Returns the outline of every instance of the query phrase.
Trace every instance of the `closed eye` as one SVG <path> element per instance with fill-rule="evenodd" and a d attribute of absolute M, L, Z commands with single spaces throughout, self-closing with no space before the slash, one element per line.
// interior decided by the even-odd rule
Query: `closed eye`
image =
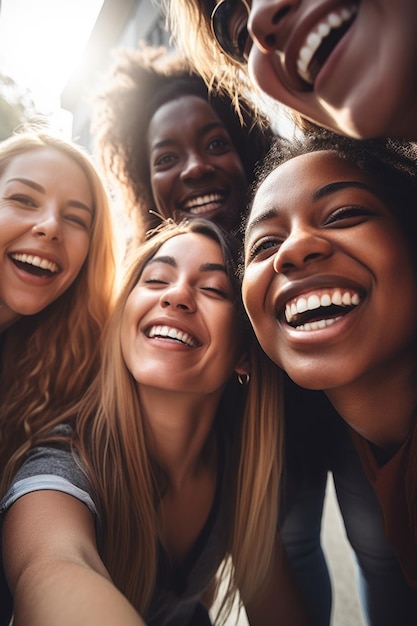
<path fill-rule="evenodd" d="M 202 287 L 201 290 L 207 292 L 217 295 L 223 299 L 227 299 L 230 297 L 229 293 L 221 289 L 220 289 L 213 287 Z"/>
<path fill-rule="evenodd" d="M 86 220 L 81 217 L 74 215 L 66 215 L 65 219 L 75 225 L 80 227 L 85 230 L 89 230 L 90 226 L 90 225 Z"/>
<path fill-rule="evenodd" d="M 373 213 L 368 209 L 359 205 L 352 205 L 339 208 L 331 213 L 324 222 L 324 226 L 335 226 L 339 228 L 345 228 L 359 224 L 366 220 Z"/>
<path fill-rule="evenodd" d="M 166 285 L 169 283 L 166 281 L 164 281 L 160 279 L 152 278 L 148 278 L 150 279 L 146 279 L 142 282 L 147 285 Z"/>
<path fill-rule="evenodd" d="M 23 205 L 29 208 L 36 208 L 37 204 L 29 197 L 28 196 L 20 195 L 15 194 L 4 199 L 15 202 Z"/>

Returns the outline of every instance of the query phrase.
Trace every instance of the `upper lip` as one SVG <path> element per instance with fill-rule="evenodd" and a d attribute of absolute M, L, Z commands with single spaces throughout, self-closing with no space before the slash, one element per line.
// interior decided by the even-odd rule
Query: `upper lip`
<path fill-rule="evenodd" d="M 360 300 L 362 300 L 367 291 L 363 286 L 355 282 L 344 277 L 332 276 L 323 276 L 317 277 L 312 277 L 305 280 L 296 281 L 289 284 L 279 291 L 275 300 L 274 305 L 278 316 L 285 318 L 286 305 L 291 303 L 300 298 L 319 294 L 320 296 L 327 292 L 331 294 L 336 290 L 340 290 L 342 297 L 344 293 L 357 294 Z"/>
<path fill-rule="evenodd" d="M 58 273 L 62 271 L 63 267 L 60 259 L 56 255 L 35 249 L 26 249 L 22 250 L 13 250 L 8 252 L 8 256 L 12 259 L 15 259 L 47 269 L 54 273 Z"/>
<path fill-rule="evenodd" d="M 285 34 L 283 30 L 283 38 L 284 42 L 279 48 L 278 52 L 282 51 L 284 55 L 285 68 L 292 82 L 296 85 L 306 87 L 306 81 L 300 74 L 298 67 L 301 51 L 305 46 L 309 35 L 316 32 L 320 24 L 325 24 L 330 14 L 335 12 L 338 14 L 345 10 L 352 11 L 357 9 L 357 0 L 343 2 L 331 0 L 330 2 L 325 2 L 309 11 L 308 10 L 302 20 L 297 19 L 297 24 L 290 25 L 290 18 L 285 28 L 288 33 L 288 37 L 285 43 Z"/>
<path fill-rule="evenodd" d="M 145 335 L 149 337 L 149 333 L 153 327 L 166 327 L 169 329 L 177 331 L 184 334 L 185 343 L 186 343 L 192 347 L 200 347 L 202 344 L 201 338 L 196 334 L 195 329 L 186 324 L 182 321 L 180 322 L 174 318 L 165 318 L 158 318 L 146 323 L 142 329 Z M 187 341 L 190 337 L 191 342 Z"/>

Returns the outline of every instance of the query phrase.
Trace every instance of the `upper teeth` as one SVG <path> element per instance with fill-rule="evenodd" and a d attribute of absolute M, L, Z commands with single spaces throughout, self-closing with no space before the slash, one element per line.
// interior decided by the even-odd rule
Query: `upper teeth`
<path fill-rule="evenodd" d="M 335 289 L 319 295 L 316 293 L 301 296 L 287 303 L 285 309 L 285 316 L 288 323 L 294 322 L 299 314 L 317 309 L 321 307 L 328 307 L 332 305 L 342 306 L 357 306 L 360 302 L 360 297 L 357 292 L 345 291 L 339 289 Z"/>
<path fill-rule="evenodd" d="M 58 265 L 52 261 L 46 259 L 42 259 L 41 257 L 28 254 L 12 253 L 12 258 L 18 261 L 32 265 L 40 268 L 49 270 L 51 272 L 55 273 L 59 271 Z"/>
<path fill-rule="evenodd" d="M 199 344 L 196 339 L 185 332 L 169 326 L 155 325 L 149 330 L 148 335 L 150 338 L 158 336 L 161 337 L 168 337 L 179 341 L 191 347 L 195 347 Z"/>
<path fill-rule="evenodd" d="M 205 210 L 205 205 L 215 202 L 219 202 L 223 201 L 223 196 L 218 193 L 211 193 L 213 194 L 208 194 L 194 198 L 184 204 L 184 209 L 196 214 Z"/>
<path fill-rule="evenodd" d="M 339 28 L 345 22 L 349 21 L 356 12 L 356 5 L 349 8 L 346 7 L 332 12 L 310 32 L 306 39 L 304 44 L 299 53 L 297 64 L 298 72 L 302 79 L 308 83 L 312 84 L 312 80 L 308 71 L 308 67 L 314 55 L 320 46 L 322 42 L 329 34 L 333 28 Z"/>

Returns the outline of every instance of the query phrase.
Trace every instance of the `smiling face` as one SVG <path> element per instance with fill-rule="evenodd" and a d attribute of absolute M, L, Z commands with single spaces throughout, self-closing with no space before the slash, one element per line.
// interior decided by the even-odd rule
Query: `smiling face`
<path fill-rule="evenodd" d="M 156 112 L 149 125 L 148 140 L 152 191 L 157 208 L 163 215 L 178 218 L 186 216 L 204 217 L 216 222 L 229 230 L 239 223 L 241 213 L 245 206 L 246 178 L 241 160 L 233 145 L 228 133 L 211 106 L 201 98 L 194 96 L 185 96 L 162 105 Z"/>
<path fill-rule="evenodd" d="M 123 316 L 121 335 L 122 350 L 126 365 L 141 388 L 148 387 L 183 393 L 213 394 L 222 392 L 237 363 L 239 338 L 235 297 L 219 245 L 206 236 L 194 233 L 187 233 L 174 236 L 163 244 L 147 264 L 127 300 Z"/>
<path fill-rule="evenodd" d="M 93 216 L 93 199 L 88 180 L 78 164 L 59 150 L 51 148 L 40 148 L 15 156 L 0 176 L 0 330 L 20 315 L 29 315 L 39 312 L 62 294 L 75 280 L 88 254 Z"/>
<path fill-rule="evenodd" d="M 396 136 L 417 139 L 417 119 L 415 113 L 417 101 L 417 84 L 415 80 L 417 64 L 417 3 L 413 0 L 329 0 L 250 0 L 244 3 L 234 0 L 224 0 L 234 9 L 229 11 L 219 9 L 227 18 L 228 27 L 223 23 L 221 31 L 227 33 L 226 42 L 239 42 L 238 46 L 249 60 L 249 73 L 253 81 L 268 95 L 321 125 L 354 137 Z M 250 37 L 249 41 L 243 32 L 247 24 Z M 255 43 L 250 47 L 250 38 Z"/>
<path fill-rule="evenodd" d="M 244 302 L 261 345 L 273 361 L 282 367 L 296 383 L 307 388 L 329 390 L 356 383 L 371 377 L 378 381 L 381 373 L 393 367 L 396 372 L 407 356 L 415 361 L 417 295 L 416 274 L 408 242 L 382 197 L 377 185 L 353 164 L 331 151 L 322 151 L 295 157 L 274 170 L 258 188 L 248 223 L 245 247 L 245 273 L 243 283 Z"/>

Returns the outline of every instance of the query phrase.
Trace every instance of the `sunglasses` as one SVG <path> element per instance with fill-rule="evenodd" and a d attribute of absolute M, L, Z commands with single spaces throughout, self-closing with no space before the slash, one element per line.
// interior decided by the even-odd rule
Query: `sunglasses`
<path fill-rule="evenodd" d="M 211 15 L 211 28 L 214 36 L 218 44 L 225 55 L 235 63 L 242 65 L 246 65 L 252 42 L 247 29 L 247 24 L 250 11 L 250 7 L 245 0 L 222 0 L 214 9 Z"/>

